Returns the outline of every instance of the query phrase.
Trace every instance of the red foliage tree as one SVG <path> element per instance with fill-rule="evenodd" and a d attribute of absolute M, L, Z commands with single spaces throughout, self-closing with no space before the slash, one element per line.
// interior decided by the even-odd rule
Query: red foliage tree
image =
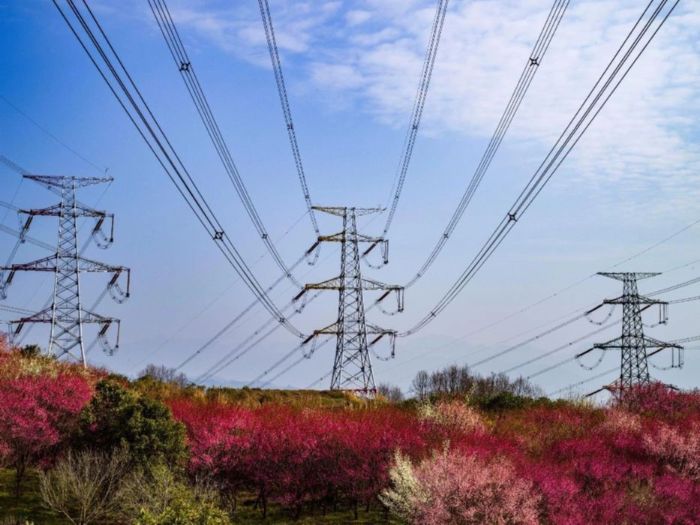
<path fill-rule="evenodd" d="M 14 468 L 16 472 L 16 491 L 19 495 L 22 479 L 28 466 L 49 462 L 67 439 L 77 423 L 79 413 L 89 400 L 91 395 L 91 386 L 83 377 L 67 374 L 58 374 L 54 376 L 46 375 L 27 375 L 3 380 L 0 384 L 0 439 L 6 464 Z"/>

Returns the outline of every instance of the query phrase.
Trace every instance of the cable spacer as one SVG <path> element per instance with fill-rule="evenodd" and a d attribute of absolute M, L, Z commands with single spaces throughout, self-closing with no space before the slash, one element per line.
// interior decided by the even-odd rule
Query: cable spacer
<path fill-rule="evenodd" d="M 513 222 L 517 222 L 517 217 L 515 213 L 508 213 L 508 217 L 509 221 Z"/>
<path fill-rule="evenodd" d="M 181 62 L 179 69 L 182 72 L 189 71 L 190 69 L 191 63 L 189 62 Z"/>
<path fill-rule="evenodd" d="M 213 240 L 223 240 L 224 231 L 222 230 L 220 231 L 215 231 L 214 235 L 213 236 Z"/>
<path fill-rule="evenodd" d="M 528 60 L 530 61 L 530 65 L 538 66 L 540 65 L 539 58 L 535 57 L 532 57 Z"/>

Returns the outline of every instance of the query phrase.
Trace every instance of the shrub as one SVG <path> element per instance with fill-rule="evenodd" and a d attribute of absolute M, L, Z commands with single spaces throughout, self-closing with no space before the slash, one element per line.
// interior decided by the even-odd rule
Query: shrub
<path fill-rule="evenodd" d="M 451 431 L 466 433 L 478 432 L 483 433 L 486 429 L 483 418 L 476 410 L 459 401 L 442 401 L 435 404 L 423 403 L 418 407 L 418 414 L 421 419 L 437 424 Z"/>
<path fill-rule="evenodd" d="M 40 473 L 40 491 L 44 504 L 49 508 L 63 515 L 72 523 L 78 525 L 87 525 L 93 523 L 104 523 L 118 509 L 123 481 L 128 472 L 128 457 L 125 450 L 117 450 L 110 454 L 91 451 L 71 452 L 56 464 L 54 468 L 45 473 Z"/>
<path fill-rule="evenodd" d="M 122 513 L 130 522 L 135 516 L 134 525 L 229 525 L 230 521 L 227 514 L 217 506 L 214 492 L 201 488 L 192 488 L 185 483 L 176 479 L 173 473 L 163 465 L 157 465 L 145 473 L 141 472 L 131 477 L 125 486 L 122 498 Z"/>
<path fill-rule="evenodd" d="M 103 380 L 96 385 L 95 395 L 81 415 L 80 444 L 84 447 L 107 451 L 123 447 L 127 448 L 132 462 L 136 465 L 145 466 L 156 463 L 163 462 L 172 467 L 179 465 L 185 460 L 184 428 L 182 424 L 174 420 L 168 407 L 159 401 L 147 398 L 127 389 L 113 381 Z"/>
<path fill-rule="evenodd" d="M 700 425 L 693 425 L 685 435 L 675 428 L 662 424 L 654 435 L 644 435 L 644 442 L 649 452 L 654 456 L 683 476 L 696 482 L 700 482 Z"/>

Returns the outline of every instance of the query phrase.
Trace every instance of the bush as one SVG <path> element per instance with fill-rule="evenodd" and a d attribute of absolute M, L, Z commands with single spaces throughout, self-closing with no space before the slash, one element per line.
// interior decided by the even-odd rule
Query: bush
<path fill-rule="evenodd" d="M 485 432 L 486 428 L 482 417 L 476 410 L 459 401 L 442 401 L 433 405 L 429 403 L 424 403 L 419 406 L 418 413 L 421 419 L 429 421 L 446 428 L 448 430 L 465 433 L 480 432 Z"/>
<path fill-rule="evenodd" d="M 116 450 L 111 455 L 93 451 L 69 452 L 66 458 L 59 461 L 53 469 L 40 475 L 40 492 L 45 505 L 64 516 L 72 523 L 78 525 L 87 525 L 93 523 L 103 523 L 110 518 L 119 507 L 123 481 L 128 472 L 128 457 L 125 450 Z"/>
<path fill-rule="evenodd" d="M 141 472 L 131 477 L 124 488 L 122 499 L 122 513 L 127 520 L 135 519 L 134 525 L 229 525 L 230 521 L 227 514 L 217 506 L 215 493 L 200 487 L 192 488 L 178 479 L 165 465 L 159 465 L 146 472 Z"/>
<path fill-rule="evenodd" d="M 164 463 L 173 468 L 182 464 L 186 457 L 184 437 L 185 433 L 183 425 L 173 419 L 169 408 L 161 402 L 137 394 L 112 381 L 102 380 L 96 386 L 95 395 L 81 415 L 81 429 L 79 441 L 82 446 L 109 452 L 121 447 L 127 448 L 132 464 L 145 467 L 155 463 Z"/>

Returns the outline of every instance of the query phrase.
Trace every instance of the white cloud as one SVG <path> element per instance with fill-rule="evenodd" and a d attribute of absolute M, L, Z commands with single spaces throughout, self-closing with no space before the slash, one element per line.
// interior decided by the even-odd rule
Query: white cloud
<path fill-rule="evenodd" d="M 697 199 L 699 158 L 697 118 L 700 114 L 700 39 L 696 38 L 700 19 L 696 3 L 679 7 L 567 162 L 573 176 L 586 181 L 603 193 L 614 184 L 624 184 L 629 191 L 654 191 L 675 196 L 689 204 Z M 328 93 L 329 105 L 342 98 L 341 112 L 350 104 L 389 126 L 404 127 L 411 109 L 435 6 L 434 0 L 357 0 L 351 3 L 274 0 L 270 3 L 282 54 L 294 60 L 294 69 L 286 73 Z M 423 134 L 457 133 L 482 139 L 491 135 L 549 10 L 550 0 L 451 0 L 424 118 Z M 642 9 L 636 0 L 583 0 L 571 4 L 508 137 L 508 144 L 536 155 L 552 144 Z M 212 11 L 183 8 L 175 10 L 176 21 L 226 49 L 268 68 L 264 50 L 264 37 L 256 10 Z"/>

